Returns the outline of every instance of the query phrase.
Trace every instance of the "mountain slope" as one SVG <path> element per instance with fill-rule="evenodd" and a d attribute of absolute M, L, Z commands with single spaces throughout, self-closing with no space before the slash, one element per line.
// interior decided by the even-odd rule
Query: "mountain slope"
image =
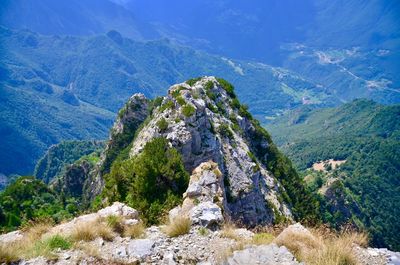
<path fill-rule="evenodd" d="M 238 100 L 233 90 L 233 86 L 224 80 L 211 77 L 203 77 L 172 86 L 166 97 L 156 99 L 150 105 L 149 116 L 141 125 L 130 130 L 120 130 L 131 120 L 135 120 L 135 113 L 142 113 L 142 107 L 136 103 L 141 101 L 141 95 L 134 95 L 117 120 L 112 130 L 112 134 L 100 164 L 98 174 L 90 179 L 92 190 L 88 195 L 99 194 L 94 203 L 110 203 L 117 200 L 125 202 L 135 207 L 143 214 L 143 218 L 151 223 L 157 222 L 160 213 L 170 209 L 179 196 L 180 181 L 188 181 L 177 177 L 185 174 L 181 170 L 192 171 L 204 162 L 216 163 L 218 180 L 213 189 L 220 191 L 209 203 L 216 204 L 223 209 L 225 215 L 234 222 L 238 222 L 250 226 L 275 223 L 294 218 L 317 219 L 315 204 L 288 160 L 278 151 L 267 133 Z M 108 146 L 114 144 L 117 139 L 125 139 L 125 144 L 115 151 Z M 105 170 L 103 165 L 112 152 L 118 154 Z M 195 194 L 199 187 L 190 185 L 185 194 Z M 189 199 L 184 205 L 196 203 Z"/>
<path fill-rule="evenodd" d="M 3 114 L 1 125 L 3 147 L 8 147 L 2 152 L 5 164 L 1 166 L 0 171 L 6 174 L 14 173 L 27 174 L 32 172 L 34 161 L 42 155 L 47 147 L 65 139 L 104 139 L 114 114 L 134 92 L 141 92 L 148 96 L 153 97 L 162 93 L 165 87 L 193 76 L 205 75 L 213 71 L 220 75 L 233 80 L 238 88 L 239 96 L 247 102 L 252 102 L 252 112 L 258 116 L 273 115 L 281 109 L 300 104 L 297 98 L 293 98 L 281 89 L 282 83 L 314 95 L 318 98 L 330 98 L 320 89 L 293 73 L 258 64 L 235 62 L 226 59 L 174 45 L 166 41 L 138 42 L 123 38 L 118 32 L 112 31 L 107 34 L 93 37 L 71 37 L 45 36 L 26 31 L 12 31 L 1 27 L 2 46 L 4 50 L 1 56 L 0 81 L 4 88 L 1 92 L 2 103 L 0 110 Z M 267 99 L 259 96 L 267 92 L 271 96 Z M 22 145 L 30 146 L 29 150 Z"/>
<path fill-rule="evenodd" d="M 311 81 L 315 74 L 308 79 L 292 71 L 259 63 L 234 60 L 197 51 L 187 47 L 178 46 L 166 40 L 145 42 L 134 41 L 124 37 L 116 31 L 111 31 L 106 34 L 90 37 L 46 36 L 27 31 L 13 31 L 1 27 L 2 46 L 4 51 L 1 56 L 0 81 L 5 89 L 1 93 L 2 101 L 6 103 L 1 105 L 4 146 L 8 146 L 7 152 L 1 152 L 8 161 L 0 171 L 6 174 L 16 173 L 27 174 L 32 172 L 34 161 L 42 155 L 47 147 L 64 139 L 99 139 L 104 138 L 112 116 L 134 92 L 141 92 L 150 97 L 162 94 L 165 87 L 192 77 L 214 74 L 230 79 L 237 88 L 238 97 L 245 103 L 249 104 L 251 113 L 264 123 L 286 110 L 303 104 L 323 106 L 330 106 L 359 97 L 373 98 L 385 103 L 400 101 L 399 93 L 391 89 L 367 88 L 373 81 L 362 81 L 358 78 L 336 69 L 328 72 L 326 79 L 321 78 Z M 30 146 L 27 157 L 23 155 L 26 151 L 20 143 Z M 332 85 L 332 81 L 339 79 L 343 81 Z M 22 164 L 16 166 L 16 156 Z M 348 90 L 349 82 L 354 89 Z M 26 105 L 29 111 L 23 111 Z M 26 113 L 23 117 L 17 113 Z"/>
<path fill-rule="evenodd" d="M 342 218 L 348 214 L 338 212 L 336 207 L 331 208 L 332 217 L 326 216 L 333 223 L 346 222 L 354 218 L 360 220 L 362 225 L 369 229 L 372 235 L 373 243 L 378 246 L 388 246 L 394 249 L 400 249 L 398 238 L 393 232 L 399 230 L 397 219 L 400 215 L 399 209 L 400 149 L 400 109 L 399 105 L 391 106 L 385 106 L 366 100 L 357 100 L 337 108 L 317 110 L 301 109 L 289 113 L 267 127 L 280 147 L 295 163 L 302 170 L 309 168 L 316 162 L 331 159 L 338 161 L 345 160 L 345 163 L 327 174 L 327 180 L 324 173 L 321 181 L 315 186 L 318 190 L 321 186 L 329 189 L 330 183 L 343 191 L 349 204 L 353 199 L 356 204 L 353 213 L 357 213 L 361 209 L 361 213 Z M 341 184 L 334 180 L 340 180 Z M 308 170 L 306 174 L 311 174 Z"/>

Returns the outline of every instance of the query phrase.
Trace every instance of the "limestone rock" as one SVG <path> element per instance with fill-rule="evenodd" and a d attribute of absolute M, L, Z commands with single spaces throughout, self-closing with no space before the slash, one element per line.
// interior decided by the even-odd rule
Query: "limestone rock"
<path fill-rule="evenodd" d="M 194 224 L 198 224 L 202 226 L 211 228 L 220 225 L 224 220 L 221 209 L 219 206 L 211 202 L 207 201 L 208 202 L 202 202 L 191 209 L 190 213 L 190 217 L 193 223 Z"/>
<path fill-rule="evenodd" d="M 150 255 L 152 250 L 154 246 L 154 241 L 149 239 L 137 239 L 130 242 L 127 247 L 127 254 L 130 256 L 136 257 L 142 259 Z"/>
<path fill-rule="evenodd" d="M 184 83 L 171 86 L 161 105 L 153 110 L 151 117 L 137 134 L 130 150 L 130 157 L 137 155 L 142 151 L 146 143 L 157 137 L 165 137 L 171 145 L 181 153 L 186 170 L 193 173 L 187 190 L 184 196 L 185 201 L 182 206 L 182 210 L 187 213 L 196 203 L 207 202 L 214 203 L 223 210 L 225 216 L 231 220 L 250 226 L 262 224 L 272 224 L 278 214 L 283 216 L 290 220 L 292 215 L 288 204 L 284 202 L 280 193 L 285 189 L 267 169 L 263 163 L 254 154 L 260 149 L 268 149 L 270 140 L 257 134 L 255 123 L 248 115 L 244 115 L 234 103 L 235 99 L 215 77 L 204 77 L 191 85 Z M 165 130 L 159 130 L 157 123 L 163 119 L 169 124 Z"/>
<path fill-rule="evenodd" d="M 136 219 L 140 216 L 139 215 L 138 211 L 122 203 L 118 202 L 114 202 L 113 205 L 100 210 L 96 213 L 101 217 L 106 217 L 112 215 L 114 215 L 124 217 L 128 219 Z"/>
<path fill-rule="evenodd" d="M 290 265 L 303 264 L 296 261 L 295 257 L 284 247 L 279 247 L 273 243 L 269 245 L 253 246 L 240 251 L 235 251 L 232 256 L 228 258 L 224 265 L 242 265 L 253 264 L 276 265 Z"/>

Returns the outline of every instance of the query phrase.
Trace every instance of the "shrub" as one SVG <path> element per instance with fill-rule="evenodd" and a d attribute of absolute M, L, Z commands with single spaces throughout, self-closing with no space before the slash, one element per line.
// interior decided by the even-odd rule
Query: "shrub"
<path fill-rule="evenodd" d="M 164 132 L 168 127 L 168 123 L 165 118 L 161 118 L 156 124 L 161 132 Z"/>
<path fill-rule="evenodd" d="M 186 102 L 182 96 L 178 96 L 177 98 L 176 96 L 176 101 L 177 101 L 179 105 L 183 106 L 187 103 Z"/>
<path fill-rule="evenodd" d="M 160 106 L 160 107 L 159 111 L 162 112 L 167 109 L 173 109 L 174 107 L 174 103 L 170 100 L 167 101 L 167 102 Z"/>
<path fill-rule="evenodd" d="M 192 116 L 195 112 L 196 108 L 195 110 L 195 107 L 190 104 L 186 104 L 186 105 L 182 107 L 182 113 L 187 117 L 188 117 Z"/>
<path fill-rule="evenodd" d="M 199 78 L 193 78 L 186 81 L 187 84 L 191 86 L 193 86 L 197 81 L 201 80 L 201 77 L 197 77 Z"/>
<path fill-rule="evenodd" d="M 233 134 L 229 126 L 230 125 L 225 124 L 221 124 L 218 128 L 218 132 L 224 137 L 226 137 L 230 139 L 233 139 Z"/>
<path fill-rule="evenodd" d="M 230 97 L 235 98 L 236 96 L 235 94 L 233 85 L 231 84 L 227 81 L 221 78 L 217 78 L 217 80 L 221 86 L 227 93 Z"/>
<path fill-rule="evenodd" d="M 164 214 L 181 202 L 183 193 L 187 187 L 189 179 L 189 175 L 185 170 L 180 153 L 174 148 L 169 147 L 169 142 L 164 138 L 155 138 L 144 146 L 143 151 L 135 157 L 126 160 L 114 165 L 110 173 L 105 179 L 106 181 L 102 196 L 106 197 L 110 202 L 115 201 L 125 202 L 142 213 L 142 219 L 147 224 L 155 224 L 159 222 Z"/>
<path fill-rule="evenodd" d="M 239 109 L 241 105 L 238 99 L 237 98 L 233 98 L 230 102 L 230 106 L 234 109 Z"/>
<path fill-rule="evenodd" d="M 218 96 L 214 93 L 210 91 L 206 91 L 206 94 L 210 99 L 215 101 L 217 97 Z"/>
<path fill-rule="evenodd" d="M 207 82 L 204 87 L 206 91 L 207 90 L 211 90 L 214 86 L 214 83 L 211 81 L 207 81 Z"/>
<path fill-rule="evenodd" d="M 241 105 L 239 108 L 238 114 L 243 117 L 245 117 L 249 119 L 252 119 L 252 117 L 250 113 L 248 111 L 248 106 L 246 105 Z"/>
<path fill-rule="evenodd" d="M 133 225 L 130 225 L 125 227 L 124 236 L 126 237 L 137 238 L 141 238 L 145 233 L 145 227 L 143 223 L 141 222 L 138 223 Z"/>
<path fill-rule="evenodd" d="M 166 234 L 170 237 L 176 237 L 181 235 L 186 234 L 190 231 L 191 226 L 191 222 L 190 218 L 183 216 L 179 216 L 174 219 L 167 224 L 163 229 Z"/>

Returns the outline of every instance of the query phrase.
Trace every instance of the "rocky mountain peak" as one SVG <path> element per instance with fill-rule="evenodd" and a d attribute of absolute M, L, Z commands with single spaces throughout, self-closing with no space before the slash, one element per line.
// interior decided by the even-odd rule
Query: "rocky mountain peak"
<path fill-rule="evenodd" d="M 221 201 L 213 198 L 207 200 L 213 203 L 217 200 L 218 204 L 222 208 L 226 218 L 251 226 L 259 224 L 270 224 L 280 219 L 293 219 L 289 204 L 283 198 L 284 188 L 268 169 L 265 162 L 269 160 L 268 149 L 271 142 L 269 137 L 247 111 L 245 106 L 240 104 L 233 90 L 233 86 L 224 80 L 213 77 L 204 77 L 171 86 L 166 97 L 162 98 L 151 114 L 142 125 L 131 145 L 129 156 L 132 158 L 140 154 L 146 144 L 153 139 L 161 137 L 167 139 L 170 146 L 176 148 L 182 156 L 184 165 L 187 171 L 191 172 L 201 164 L 207 162 L 216 164 L 215 170 L 222 174 L 216 183 L 222 192 Z M 187 195 L 193 187 L 189 186 Z"/>

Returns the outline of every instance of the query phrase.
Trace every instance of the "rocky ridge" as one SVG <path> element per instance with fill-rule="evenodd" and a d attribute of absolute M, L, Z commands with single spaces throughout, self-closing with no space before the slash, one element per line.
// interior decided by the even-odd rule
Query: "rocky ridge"
<path fill-rule="evenodd" d="M 223 210 L 225 216 L 235 222 L 239 222 L 251 226 L 262 224 L 271 224 L 279 218 L 289 219 L 293 218 L 289 202 L 285 201 L 284 188 L 281 184 L 265 166 L 265 161 L 270 161 L 267 150 L 263 152 L 261 157 L 256 155 L 260 149 L 268 150 L 272 143 L 268 136 L 260 135 L 259 129 L 247 111 L 238 101 L 230 84 L 223 80 L 212 77 L 205 77 L 172 86 L 168 91 L 168 95 L 162 99 L 160 105 L 155 107 L 150 115 L 142 125 L 140 130 L 134 132 L 135 136 L 129 152 L 130 158 L 139 155 L 145 144 L 155 138 L 162 137 L 167 139 L 171 146 L 175 148 L 181 153 L 186 170 L 191 172 L 205 162 L 214 163 L 214 170 L 219 172 L 219 176 L 215 177 L 207 176 L 202 181 L 204 187 L 211 184 L 204 191 L 208 190 L 208 195 L 197 197 L 201 193 L 199 183 L 191 179 L 191 183 L 185 197 L 185 202 L 183 208 L 195 200 L 201 201 L 197 208 L 204 206 L 209 209 L 218 206 Z M 113 128 L 110 142 L 113 143 L 116 135 L 122 132 L 126 121 L 133 120 L 124 117 L 135 117 L 136 109 L 139 109 L 141 120 L 145 120 L 145 106 L 138 108 L 129 108 L 133 104 L 128 103 L 124 112 L 117 121 Z M 146 102 L 142 95 L 135 95 L 131 98 L 140 98 L 142 102 Z M 97 182 L 102 183 L 101 176 Z M 109 143 L 106 150 L 111 148 Z"/>

